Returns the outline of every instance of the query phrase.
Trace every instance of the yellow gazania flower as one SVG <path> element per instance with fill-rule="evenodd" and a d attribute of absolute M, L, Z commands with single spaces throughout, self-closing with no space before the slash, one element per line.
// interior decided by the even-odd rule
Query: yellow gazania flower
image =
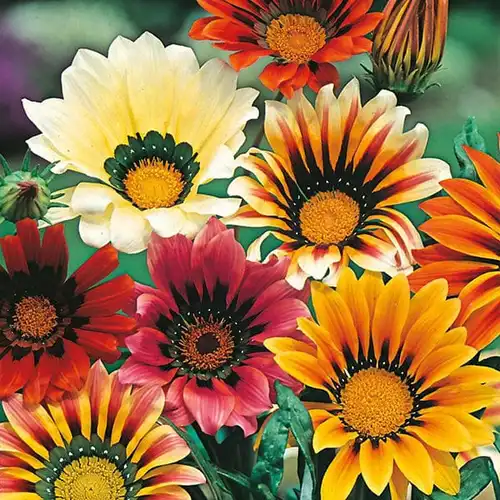
<path fill-rule="evenodd" d="M 202 473 L 193 467 L 177 463 L 191 453 L 189 447 L 170 426 L 157 424 L 165 403 L 164 394 L 160 387 L 152 386 L 134 389 L 119 382 L 117 372 L 109 375 L 100 361 L 92 365 L 85 389 L 55 404 L 46 403 L 29 407 L 23 405 L 21 396 L 16 394 L 4 401 L 3 405 L 8 422 L 0 424 L 0 499 L 5 500 L 122 500 L 154 499 L 189 500 L 191 495 L 181 486 L 199 485 L 207 482 Z"/>
<path fill-rule="evenodd" d="M 228 216 L 239 208 L 239 200 L 223 199 L 198 193 L 200 186 L 214 179 L 231 177 L 235 168 L 234 154 L 245 141 L 243 129 L 247 121 L 258 116 L 258 110 L 251 105 L 259 93 L 251 88 L 236 89 L 237 74 L 223 61 L 216 59 L 210 60 L 200 68 L 194 52 L 189 48 L 176 45 L 164 46 L 161 40 L 146 32 L 134 42 L 119 36 L 110 46 L 108 58 L 90 50 L 79 50 L 71 66 L 62 73 L 63 99 L 48 99 L 40 103 L 24 100 L 24 107 L 29 117 L 43 133 L 27 141 L 32 151 L 51 162 L 59 161 L 53 172 L 62 173 L 69 169 L 97 179 L 102 183 L 83 183 L 65 192 L 62 200 L 69 208 L 51 209 L 47 217 L 53 222 L 80 216 L 80 235 L 87 244 L 99 248 L 110 241 L 119 251 L 135 254 L 146 247 L 152 232 L 167 237 L 180 233 L 193 237 L 212 215 Z"/>
<path fill-rule="evenodd" d="M 440 191 L 439 181 L 450 177 L 450 168 L 445 162 L 435 159 L 421 159 L 429 137 L 427 128 L 421 124 L 403 134 L 404 119 L 410 112 L 407 108 L 396 106 L 396 96 L 391 92 L 383 91 L 365 105 L 361 105 L 358 80 L 353 79 L 336 98 L 331 84 L 321 88 L 314 108 L 300 91 L 287 104 L 271 101 L 267 102 L 265 125 L 266 136 L 274 152 L 252 149 L 240 159 L 242 166 L 257 178 L 242 176 L 235 179 L 228 189 L 229 194 L 241 196 L 248 204 L 226 220 L 230 224 L 255 227 L 271 227 L 249 249 L 250 259 L 260 259 L 260 244 L 271 233 L 283 242 L 274 254 L 292 257 L 287 280 L 300 289 L 308 275 L 335 286 L 339 272 L 351 260 L 361 267 L 373 271 L 382 271 L 393 275 L 400 271 L 410 272 L 414 263 L 411 251 L 423 246 L 417 230 L 406 216 L 393 207 L 398 204 L 419 200 Z"/>
<path fill-rule="evenodd" d="M 493 403 L 498 395 L 497 390 L 489 385 L 499 381 L 499 373 L 491 368 L 470 365 L 464 366 L 478 351 L 465 344 L 466 330 L 462 327 L 450 329 L 460 310 L 460 299 L 447 299 L 447 282 L 443 279 L 434 281 L 423 287 L 411 300 L 407 277 L 400 273 L 385 286 L 379 273 L 366 272 L 358 282 L 352 270 L 346 269 L 341 275 L 336 292 L 319 282 L 312 283 L 312 299 L 318 323 L 306 318 L 299 319 L 298 328 L 313 341 L 313 345 L 291 339 L 275 338 L 265 341 L 266 347 L 276 354 L 275 360 L 282 369 L 308 386 L 325 391 L 331 400 L 332 408 L 310 410 L 315 429 L 313 444 L 316 453 L 328 448 L 339 448 L 338 453 L 326 472 L 322 485 L 322 499 L 343 500 L 347 497 L 360 473 L 370 489 L 378 495 L 389 485 L 393 499 L 405 499 L 409 482 L 426 494 L 430 494 L 434 485 L 448 494 L 457 494 L 460 486 L 459 471 L 451 453 L 469 450 L 475 446 L 491 444 L 494 440 L 491 427 L 470 414 Z"/>

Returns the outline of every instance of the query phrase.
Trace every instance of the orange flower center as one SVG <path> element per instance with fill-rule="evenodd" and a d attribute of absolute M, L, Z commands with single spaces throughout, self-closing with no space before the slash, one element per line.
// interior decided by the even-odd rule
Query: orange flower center
<path fill-rule="evenodd" d="M 58 320 L 56 308 L 52 304 L 47 298 L 40 296 L 34 296 L 32 297 L 26 297 L 20 300 L 15 306 L 15 311 L 13 318 L 12 326 L 17 330 L 21 332 L 23 336 L 40 339 L 51 333 L 53 329 L 57 326 Z"/>
<path fill-rule="evenodd" d="M 303 236 L 313 243 L 320 244 L 336 244 L 341 242 L 351 235 L 358 225 L 360 216 L 360 209 L 358 203 L 341 191 L 334 191 L 332 192 L 322 192 L 315 195 L 306 202 L 300 211 L 300 223 Z"/>
<path fill-rule="evenodd" d="M 157 158 L 141 160 L 134 170 L 129 171 L 124 181 L 126 192 L 136 206 L 142 209 L 162 208 L 166 208 L 175 204 L 184 189 L 184 184 L 182 173 L 173 166 Z"/>
<path fill-rule="evenodd" d="M 413 406 L 413 399 L 406 384 L 396 375 L 383 369 L 375 368 L 371 368 L 355 373 L 341 392 L 342 415 L 344 422 L 362 435 L 375 438 L 379 438 L 398 431 L 405 423 L 410 416 Z"/>
<path fill-rule="evenodd" d="M 296 14 L 287 14 L 273 20 L 267 28 L 266 39 L 268 45 L 270 49 L 280 54 L 280 56 L 289 62 L 301 64 L 309 62 L 312 56 L 324 46 L 326 42 L 326 31 L 313 17 Z"/>
<path fill-rule="evenodd" d="M 232 332 L 230 326 L 223 323 L 217 323 L 210 321 L 200 320 L 195 325 L 191 325 L 185 329 L 180 342 L 180 347 L 181 353 L 187 364 L 198 370 L 205 370 L 212 371 L 217 369 L 226 363 L 231 357 L 234 351 L 235 346 Z"/>
<path fill-rule="evenodd" d="M 57 499 L 66 500 L 123 500 L 127 492 L 122 475 L 113 463 L 106 459 L 98 457 L 83 457 L 73 461 L 64 468 L 59 477 L 55 482 L 55 495 Z"/>

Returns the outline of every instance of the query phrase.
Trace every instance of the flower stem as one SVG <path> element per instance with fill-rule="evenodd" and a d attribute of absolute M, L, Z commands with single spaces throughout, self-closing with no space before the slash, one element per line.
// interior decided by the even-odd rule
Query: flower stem
<path fill-rule="evenodd" d="M 258 148 L 260 145 L 264 137 L 265 131 L 265 117 L 263 118 L 262 124 L 252 144 L 252 147 Z M 276 101 L 280 102 L 283 100 L 284 96 L 279 90 L 273 100 Z"/>

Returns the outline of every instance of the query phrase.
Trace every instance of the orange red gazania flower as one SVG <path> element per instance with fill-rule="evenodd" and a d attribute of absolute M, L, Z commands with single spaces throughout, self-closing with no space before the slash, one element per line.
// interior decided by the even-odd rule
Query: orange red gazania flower
<path fill-rule="evenodd" d="M 299 289 L 309 275 L 334 286 L 341 268 L 348 266 L 350 259 L 362 268 L 394 274 L 400 271 L 411 272 L 414 261 L 411 251 L 422 247 L 420 236 L 410 220 L 393 206 L 419 200 L 440 191 L 439 181 L 450 177 L 450 168 L 445 162 L 435 159 L 422 159 L 428 137 L 428 129 L 422 124 L 403 134 L 404 119 L 410 113 L 406 107 L 396 106 L 396 95 L 384 90 L 362 107 L 358 83 L 354 78 L 336 98 L 332 84 L 321 88 L 314 108 L 300 91 L 287 104 L 267 101 L 265 132 L 273 152 L 253 148 L 240 158 L 241 165 L 257 179 L 249 175 L 236 178 L 229 187 L 228 194 L 242 197 L 248 204 L 226 220 L 229 224 L 270 229 L 250 247 L 251 258 L 260 259 L 260 244 L 271 233 L 283 242 L 274 254 L 292 257 L 287 279 Z"/>
<path fill-rule="evenodd" d="M 438 242 L 423 249 L 414 251 L 415 259 L 423 266 L 410 276 L 411 287 L 417 290 L 430 281 L 439 277 L 447 278 L 450 287 L 449 292 L 451 296 L 458 296 L 462 302 L 462 310 L 456 324 L 464 324 L 468 331 L 468 344 L 480 349 L 492 342 L 500 333 L 500 163 L 485 153 L 465 146 L 466 151 L 474 165 L 483 185 L 466 179 L 454 179 L 446 180 L 441 183 L 448 195 L 424 201 L 420 206 L 431 218 L 419 228 Z"/>
<path fill-rule="evenodd" d="M 448 0 L 389 0 L 384 10 L 384 16 L 382 21 L 377 27 L 374 33 L 372 54 L 373 68 L 373 80 L 377 88 L 386 88 L 401 94 L 421 94 L 429 87 L 433 85 L 430 78 L 440 67 L 443 56 L 446 39 L 448 19 Z"/>
<path fill-rule="evenodd" d="M 3 406 L 8 422 L 0 424 L 0 498 L 32 500 L 148 499 L 189 500 L 190 496 L 182 486 L 204 484 L 205 479 L 202 473 L 193 467 L 177 463 L 191 453 L 188 446 L 170 426 L 157 424 L 164 405 L 164 395 L 159 387 L 135 388 L 120 383 L 116 372 L 109 375 L 99 360 L 92 366 L 85 386 L 79 393 L 56 404 L 45 403 L 28 408 L 24 406 L 20 395 L 16 394 L 4 401 Z"/>
<path fill-rule="evenodd" d="M 117 252 L 109 245 L 99 250 L 67 279 L 68 251 L 62 224 L 46 228 L 42 243 L 36 222 L 28 218 L 17 223 L 17 235 L 4 237 L 0 241 L 7 270 L 0 267 L 0 398 L 6 398 L 22 388 L 26 403 L 33 404 L 40 402 L 45 396 L 52 400 L 59 400 L 64 393 L 80 390 L 85 382 L 90 364 L 90 357 L 112 362 L 118 360 L 121 354 L 118 347 L 123 344 L 123 338 L 134 331 L 135 323 L 133 319 L 116 314 L 126 303 L 133 291 L 133 281 L 126 275 L 117 277 L 103 284 L 95 285 L 117 268 L 118 264 Z"/>
<path fill-rule="evenodd" d="M 434 486 L 453 496 L 460 490 L 460 475 L 452 453 L 468 450 L 475 446 L 491 444 L 494 440 L 493 429 L 470 413 L 490 405 L 498 398 L 498 392 L 492 385 L 500 379 L 499 371 L 483 366 L 465 365 L 478 351 L 465 343 L 466 331 L 465 327 L 451 328 L 460 311 L 460 300 L 447 298 L 448 287 L 445 279 L 436 280 L 423 287 L 411 300 L 408 279 L 404 274 L 399 274 L 385 285 L 380 274 L 367 272 L 358 281 L 350 268 L 342 272 L 336 291 L 318 282 L 312 283 L 312 300 L 318 323 L 305 318 L 298 319 L 299 328 L 315 345 L 284 338 L 268 339 L 264 344 L 276 354 L 276 361 L 280 367 L 306 385 L 326 393 L 331 402 L 320 404 L 310 412 L 315 428 L 313 446 L 317 453 L 327 448 L 339 448 L 322 481 L 322 498 L 333 500 L 346 499 L 360 474 L 369 488 L 378 496 L 389 484 L 392 500 L 405 500 L 409 482 L 429 496 Z"/>
<path fill-rule="evenodd" d="M 346 60 L 357 54 L 370 51 L 372 44 L 365 36 L 374 29 L 382 17 L 382 13 L 368 13 L 373 1 L 342 0 L 246 0 L 237 2 L 229 0 L 198 0 L 198 3 L 212 16 L 196 20 L 190 31 L 190 37 L 199 40 L 211 40 L 215 47 L 236 52 L 230 56 L 231 65 L 237 70 L 250 66 L 262 57 L 271 57 L 275 60 L 266 66 L 260 76 L 262 83 L 272 90 L 279 90 L 289 99 L 296 90 L 308 85 L 317 92 L 322 85 L 338 81 L 338 72 L 332 63 Z"/>
<path fill-rule="evenodd" d="M 158 384 L 164 387 L 166 398 L 165 414 L 178 425 L 187 425 L 196 420 L 204 433 L 213 435 L 223 426 L 240 426 L 247 436 L 257 431 L 257 416 L 271 409 L 274 398 L 274 381 L 278 380 L 299 392 L 302 386 L 282 371 L 274 362 L 273 355 L 264 348 L 263 341 L 271 336 L 304 337 L 297 330 L 297 318 L 310 315 L 306 303 L 308 292 L 295 290 L 284 280 L 288 263 L 285 259 L 264 264 L 247 261 L 243 247 L 235 240 L 234 233 L 213 217 L 193 241 L 181 235 L 166 239 L 154 236 L 148 248 L 148 265 L 151 276 L 158 289 L 136 284 L 136 296 L 132 310 L 136 313 L 139 329 L 138 333 L 127 338 L 126 343 L 132 354 L 120 370 L 121 381 L 142 384 Z"/>

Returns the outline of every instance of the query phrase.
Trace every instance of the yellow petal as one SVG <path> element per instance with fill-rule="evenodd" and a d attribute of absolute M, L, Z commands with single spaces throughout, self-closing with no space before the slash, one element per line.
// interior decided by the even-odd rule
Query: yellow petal
<path fill-rule="evenodd" d="M 339 448 L 345 445 L 349 441 L 356 438 L 358 436 L 357 432 L 350 432 L 346 430 L 344 425 L 337 416 L 333 416 L 319 425 L 315 431 L 313 441 L 313 447 L 316 453 L 318 453 L 324 449 L 329 448 Z"/>
<path fill-rule="evenodd" d="M 328 468 L 323 479 L 321 490 L 321 498 L 331 500 L 345 500 L 349 495 L 360 473 L 360 467 L 358 454 L 355 451 L 352 443 L 343 447 L 338 453 Z"/>
<path fill-rule="evenodd" d="M 427 446 L 427 452 L 431 458 L 434 470 L 434 483 L 438 488 L 449 495 L 456 495 L 460 489 L 460 474 L 457 464 L 450 453 L 437 450 Z"/>
<path fill-rule="evenodd" d="M 386 487 L 393 473 L 393 451 L 391 447 L 381 440 L 374 444 L 370 440 L 366 440 L 361 444 L 360 453 L 360 462 L 361 472 L 366 483 L 373 493 L 380 495 Z"/>

